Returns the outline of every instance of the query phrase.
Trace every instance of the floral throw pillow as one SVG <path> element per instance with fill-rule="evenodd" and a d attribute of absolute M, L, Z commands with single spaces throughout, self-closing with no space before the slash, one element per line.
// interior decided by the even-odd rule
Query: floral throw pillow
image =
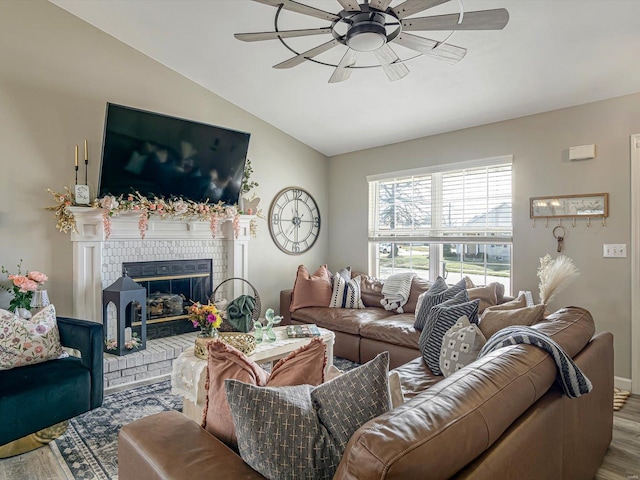
<path fill-rule="evenodd" d="M 0 370 L 7 370 L 18 367 L 39 363 L 58 358 L 63 354 L 56 318 L 55 305 L 49 305 L 29 319 L 23 319 L 9 311 L 0 309 Z"/>

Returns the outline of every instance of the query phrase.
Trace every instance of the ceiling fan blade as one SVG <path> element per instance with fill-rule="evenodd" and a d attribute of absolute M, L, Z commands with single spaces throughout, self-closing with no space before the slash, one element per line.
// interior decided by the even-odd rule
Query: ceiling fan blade
<path fill-rule="evenodd" d="M 351 66 L 355 65 L 357 57 L 357 52 L 350 48 L 348 48 L 329 80 L 329 83 L 334 83 L 341 82 L 347 80 L 350 76 L 352 72 Z"/>
<path fill-rule="evenodd" d="M 462 23 L 458 25 L 459 15 L 455 14 L 437 16 L 406 19 L 402 20 L 402 25 L 404 30 L 411 31 L 460 30 L 500 30 L 504 28 L 509 20 L 509 12 L 505 9 L 495 9 L 482 11 L 466 12 L 464 14 Z"/>
<path fill-rule="evenodd" d="M 439 59 L 449 63 L 456 63 L 464 58 L 467 52 L 466 48 L 460 47 L 450 44 L 438 42 L 434 40 L 402 32 L 392 41 L 405 47 Z"/>
<path fill-rule="evenodd" d="M 386 44 L 374 51 L 374 53 L 390 81 L 396 81 L 408 75 L 409 69 L 402 63 L 393 63 L 400 59 L 393 50 Z"/>
<path fill-rule="evenodd" d="M 409 16 L 423 11 L 448 2 L 451 0 L 406 0 L 406 1 L 395 7 L 392 10 L 398 18 L 403 19 Z"/>
<path fill-rule="evenodd" d="M 292 0 L 254 0 L 252 1 L 276 7 L 282 5 L 284 9 L 326 20 L 332 21 L 339 20 L 339 16 L 332 13 L 328 12 L 296 2 Z"/>
<path fill-rule="evenodd" d="M 345 11 L 361 11 L 361 9 L 357 1 L 358 0 L 338 0 L 338 1 L 341 5 Z"/>
<path fill-rule="evenodd" d="M 380 11 L 386 11 L 392 0 L 370 0 L 369 5 L 370 7 Z M 450 1 L 448 0 L 443 0 L 446 1 Z"/>
<path fill-rule="evenodd" d="M 278 37 L 285 38 L 308 36 L 331 33 L 331 27 L 327 27 L 325 28 L 313 29 L 293 30 L 273 32 L 240 33 L 234 34 L 236 39 L 248 42 L 268 40 L 277 39 Z"/>
<path fill-rule="evenodd" d="M 324 52 L 329 50 L 339 44 L 340 44 L 335 38 L 330 41 L 312 49 L 302 53 L 290 59 L 280 63 L 274 66 L 273 68 L 281 69 L 294 67 L 304 62 L 307 58 L 312 58 Z"/>

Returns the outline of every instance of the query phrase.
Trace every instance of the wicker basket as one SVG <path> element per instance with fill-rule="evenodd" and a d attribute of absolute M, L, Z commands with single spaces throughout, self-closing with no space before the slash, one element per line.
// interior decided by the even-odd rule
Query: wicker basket
<path fill-rule="evenodd" d="M 237 332 L 220 332 L 217 337 L 196 337 L 195 342 L 194 355 L 199 358 L 206 360 L 208 356 L 208 348 L 207 344 L 218 339 L 229 345 L 234 347 L 239 350 L 247 356 L 251 355 L 255 352 L 257 345 L 256 339 L 252 334 Z"/>
<path fill-rule="evenodd" d="M 215 296 L 218 290 L 227 282 L 237 280 L 242 281 L 248 284 L 253 291 L 253 296 L 255 299 L 255 305 L 252 311 L 252 320 L 257 321 L 259 317 L 261 310 L 261 304 L 260 297 L 257 291 L 253 285 L 245 279 L 238 277 L 233 277 L 225 280 L 220 283 L 213 291 L 210 297 L 211 302 L 215 302 Z M 223 317 L 223 321 L 221 325 L 218 329 L 221 332 L 234 332 L 234 327 L 227 321 L 226 315 Z"/>
<path fill-rule="evenodd" d="M 257 345 L 256 339 L 253 334 L 237 332 L 221 332 L 219 335 L 219 339 L 225 343 L 234 347 L 239 350 L 247 356 L 251 355 L 255 352 Z"/>

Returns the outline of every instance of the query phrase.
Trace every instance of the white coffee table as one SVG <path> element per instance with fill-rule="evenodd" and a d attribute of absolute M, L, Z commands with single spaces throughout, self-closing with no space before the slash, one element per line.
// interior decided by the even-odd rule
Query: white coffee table
<path fill-rule="evenodd" d="M 189 347 L 174 361 L 171 380 L 172 393 L 183 397 L 183 413 L 197 422 L 201 424 L 203 411 L 206 400 L 206 371 L 207 361 L 196 357 L 194 353 L 194 347 Z M 286 334 L 286 326 L 274 327 L 277 339 L 273 342 L 263 342 L 258 345 L 254 354 L 247 357 L 258 364 L 271 363 L 272 367 L 275 361 L 285 357 L 290 353 L 310 342 L 312 338 L 288 338 Z M 319 328 L 321 335 L 327 346 L 327 368 L 333 365 L 333 350 L 335 335 L 331 330 Z"/>

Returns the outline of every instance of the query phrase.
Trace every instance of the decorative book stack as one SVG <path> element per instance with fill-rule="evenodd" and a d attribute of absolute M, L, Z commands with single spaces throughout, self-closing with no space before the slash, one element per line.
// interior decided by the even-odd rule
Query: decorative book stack
<path fill-rule="evenodd" d="M 290 338 L 309 337 L 313 337 L 320 336 L 320 332 L 316 324 L 305 324 L 303 325 L 287 325 L 287 336 Z"/>

